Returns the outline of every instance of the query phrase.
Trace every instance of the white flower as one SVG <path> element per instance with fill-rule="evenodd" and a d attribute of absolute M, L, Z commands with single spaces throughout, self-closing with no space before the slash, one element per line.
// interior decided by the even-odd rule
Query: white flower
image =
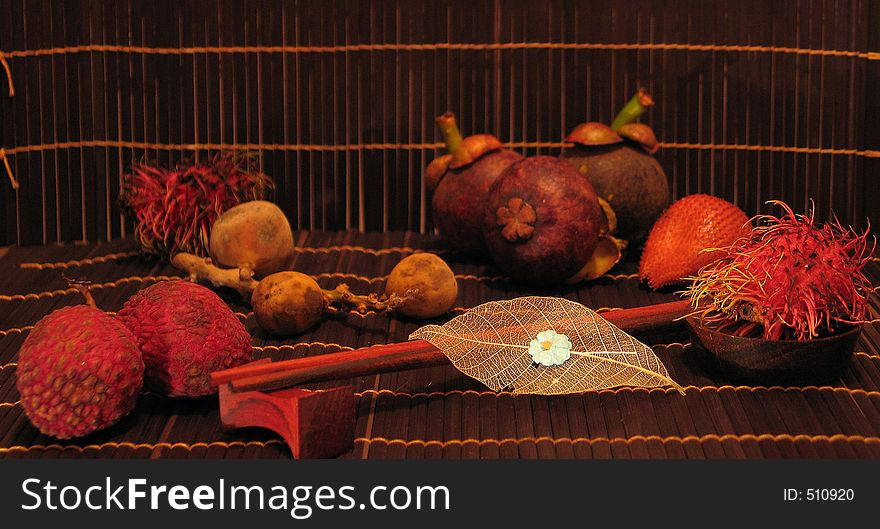
<path fill-rule="evenodd" d="M 566 335 L 557 333 L 553 330 L 547 330 L 537 334 L 536 338 L 531 341 L 529 345 L 529 352 L 535 362 L 544 366 L 549 366 L 560 365 L 569 359 L 571 354 L 570 352 L 572 345 L 569 339 Z"/>

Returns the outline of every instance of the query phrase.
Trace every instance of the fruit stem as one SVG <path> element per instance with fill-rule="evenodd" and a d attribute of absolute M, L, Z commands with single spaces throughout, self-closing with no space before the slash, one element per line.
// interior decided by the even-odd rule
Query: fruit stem
<path fill-rule="evenodd" d="M 451 112 L 447 112 L 434 119 L 443 136 L 446 146 L 449 153 L 454 155 L 459 149 L 463 141 L 461 133 L 457 125 L 455 114 Z"/>
<path fill-rule="evenodd" d="M 330 311 L 346 310 L 363 314 L 372 311 L 380 313 L 393 311 L 416 292 L 408 291 L 402 296 L 395 294 L 380 297 L 374 293 L 366 295 L 360 295 L 352 293 L 347 284 L 342 283 L 332 290 L 322 289 L 324 294 L 326 305 Z"/>
<path fill-rule="evenodd" d="M 83 280 L 75 280 L 64 277 L 70 287 L 76 289 L 83 297 L 86 304 L 90 307 L 98 309 L 98 307 L 94 298 L 90 290 L 91 281 Z"/>
<path fill-rule="evenodd" d="M 245 300 L 249 300 L 258 282 L 251 277 L 253 273 L 246 269 L 222 269 L 213 264 L 211 259 L 187 253 L 177 253 L 171 260 L 172 264 L 176 267 L 187 272 L 189 280 L 194 282 L 201 281 L 207 281 L 218 287 L 227 287 L 237 290 Z"/>
<path fill-rule="evenodd" d="M 648 108 L 654 105 L 654 102 L 650 95 L 645 88 L 640 87 L 632 97 L 617 114 L 610 126 L 614 131 L 618 131 L 623 126 L 635 121 L 646 112 Z"/>

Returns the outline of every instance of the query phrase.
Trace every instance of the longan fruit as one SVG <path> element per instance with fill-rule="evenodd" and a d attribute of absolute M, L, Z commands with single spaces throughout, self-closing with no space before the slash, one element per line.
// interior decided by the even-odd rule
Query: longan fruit
<path fill-rule="evenodd" d="M 458 285 L 453 273 L 447 264 L 436 255 L 429 253 L 417 253 L 402 259 L 392 270 L 387 280 L 385 290 L 387 295 L 406 296 L 409 291 L 409 297 L 395 310 L 406 316 L 423 319 L 433 318 L 446 313 L 453 307 L 458 293 Z"/>

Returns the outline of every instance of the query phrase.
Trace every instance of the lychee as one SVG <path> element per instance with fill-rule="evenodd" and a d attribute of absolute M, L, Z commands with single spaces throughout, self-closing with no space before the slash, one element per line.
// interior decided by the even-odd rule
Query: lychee
<path fill-rule="evenodd" d="M 251 337 L 240 320 L 216 293 L 198 284 L 180 280 L 160 282 L 138 292 L 126 302 L 118 317 L 134 336 L 144 357 L 146 385 L 170 396 L 196 397 L 211 394 L 216 390 L 208 383 L 211 371 L 235 367 L 251 360 Z"/>
<path fill-rule="evenodd" d="M 680 199 L 667 208 L 651 229 L 640 260 L 639 275 L 653 289 L 678 283 L 685 277 L 694 275 L 704 266 L 720 258 L 722 253 L 709 250 L 728 246 L 750 233 L 751 225 L 747 216 L 739 207 L 723 199 L 705 194 L 693 194 Z"/>
<path fill-rule="evenodd" d="M 17 387 L 20 393 L 22 406 L 28 418 L 43 433 L 62 439 L 82 436 L 111 425 L 130 412 L 134 407 L 143 384 L 144 364 L 133 334 L 117 319 L 91 306 L 82 305 L 61 308 L 44 317 L 35 325 L 20 349 L 17 370 Z"/>

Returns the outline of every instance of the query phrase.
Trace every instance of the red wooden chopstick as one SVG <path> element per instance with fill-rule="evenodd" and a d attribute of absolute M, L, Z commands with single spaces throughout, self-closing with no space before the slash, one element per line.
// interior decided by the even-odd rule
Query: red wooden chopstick
<path fill-rule="evenodd" d="M 425 340 L 413 340 L 392 344 L 374 346 L 305 358 L 239 367 L 211 373 L 211 382 L 215 387 L 229 382 L 235 392 L 255 390 L 266 391 L 306 383 L 348 378 L 401 370 L 448 364 L 449 360 L 441 351 Z M 688 301 L 677 301 L 663 304 L 605 312 L 601 316 L 629 334 L 640 335 L 681 327 L 680 319 L 692 310 Z"/>

